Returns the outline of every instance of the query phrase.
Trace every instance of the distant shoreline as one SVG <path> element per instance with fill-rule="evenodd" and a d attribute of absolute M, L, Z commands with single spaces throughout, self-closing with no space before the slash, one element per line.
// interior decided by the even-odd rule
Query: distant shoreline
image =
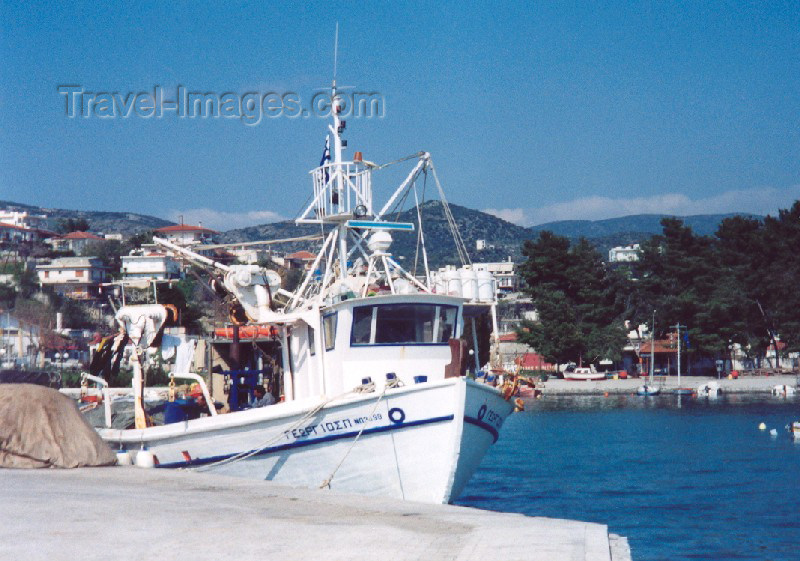
<path fill-rule="evenodd" d="M 718 382 L 722 393 L 739 394 L 769 394 L 775 385 L 785 385 L 797 388 L 800 377 L 800 373 L 787 375 L 742 377 L 736 379 L 690 376 L 683 376 L 679 387 L 677 376 L 657 377 L 653 383 L 667 393 L 680 387 L 695 390 L 701 385 L 711 381 Z M 542 390 L 544 396 L 551 395 L 601 395 L 609 394 L 624 395 L 635 394 L 638 387 L 645 383 L 646 378 L 610 379 L 595 381 L 574 381 L 552 378 L 544 382 L 537 382 L 536 388 Z"/>

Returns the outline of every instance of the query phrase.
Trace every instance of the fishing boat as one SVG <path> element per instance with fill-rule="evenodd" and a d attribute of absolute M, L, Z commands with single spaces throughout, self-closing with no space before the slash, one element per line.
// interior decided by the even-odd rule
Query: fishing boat
<path fill-rule="evenodd" d="M 573 370 L 564 372 L 564 379 L 574 381 L 594 381 L 606 379 L 606 374 L 602 372 L 598 372 L 592 367 L 575 367 Z"/>
<path fill-rule="evenodd" d="M 789 429 L 789 430 L 795 441 L 796 440 L 800 440 L 800 421 L 795 421 L 790 424 Z"/>
<path fill-rule="evenodd" d="M 699 397 L 705 397 L 714 398 L 718 397 L 722 390 L 718 382 L 714 381 L 710 381 L 702 384 L 698 387 L 696 392 Z"/>
<path fill-rule="evenodd" d="M 772 386 L 771 391 L 771 395 L 778 397 L 787 397 L 794 396 L 796 392 L 795 387 L 789 385 L 783 384 Z"/>
<path fill-rule="evenodd" d="M 454 234 L 462 267 L 439 274 L 428 269 L 417 183 L 433 178 L 449 223 L 454 224 L 429 152 L 420 152 L 410 173 L 381 208 L 372 197 L 372 172 L 380 167 L 366 161 L 358 151 L 350 162 L 343 159 L 345 124 L 334 78 L 331 90 L 332 112 L 322 163 L 311 171 L 313 186 L 312 199 L 295 223 L 317 225 L 325 236 L 303 281 L 294 292 L 282 289 L 278 275 L 254 265 L 226 265 L 157 237 L 154 242 L 177 256 L 209 269 L 231 304 L 235 327 L 270 334 L 280 349 L 277 359 L 283 371 L 278 404 L 218 414 L 203 378 L 192 371 L 173 371 L 174 378 L 189 378 L 198 384 L 207 407 L 206 416 L 154 426 L 148 419 L 143 398 L 142 373 L 150 347 L 156 344 L 171 312 L 165 305 L 122 306 L 115 316 L 121 332 L 107 343 L 111 357 L 130 341 L 137 349 L 133 355 L 135 427 L 122 429 L 103 427 L 97 432 L 117 451 L 122 462 L 163 469 L 184 468 L 273 481 L 293 486 L 330 488 L 349 492 L 433 503 L 447 503 L 458 497 L 514 407 L 503 390 L 465 377 L 468 356 L 463 339 L 465 324 L 482 314 L 490 314 L 496 327 L 495 290 L 491 279 L 472 269 L 462 239 Z M 394 235 L 416 235 L 424 267 L 421 275 L 405 270 L 390 252 Z M 417 222 L 405 223 L 386 219 L 407 197 L 416 202 Z M 171 395 L 168 409 L 174 410 L 180 400 Z"/>

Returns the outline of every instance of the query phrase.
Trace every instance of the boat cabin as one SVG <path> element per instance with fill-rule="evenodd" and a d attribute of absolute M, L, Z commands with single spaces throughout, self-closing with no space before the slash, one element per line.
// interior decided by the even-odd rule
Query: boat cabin
<path fill-rule="evenodd" d="M 462 335 L 462 298 L 428 294 L 408 294 L 367 297 L 345 300 L 324 308 L 291 326 L 288 331 L 284 383 L 284 393 L 294 399 L 322 395 L 336 395 L 351 390 L 367 378 L 374 382 L 377 391 L 382 391 L 389 373 L 393 373 L 403 384 L 410 385 L 423 380 L 431 381 L 444 379 L 446 366 L 453 361 L 449 341 Z"/>

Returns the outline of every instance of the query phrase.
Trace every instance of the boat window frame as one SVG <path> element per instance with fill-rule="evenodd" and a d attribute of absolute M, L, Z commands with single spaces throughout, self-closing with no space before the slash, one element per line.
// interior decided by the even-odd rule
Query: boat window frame
<path fill-rule="evenodd" d="M 307 342 L 311 356 L 315 356 L 316 352 L 315 341 L 315 332 L 314 328 L 310 325 L 308 325 L 307 330 Z"/>
<path fill-rule="evenodd" d="M 435 303 L 415 303 L 399 302 L 395 303 L 373 304 L 354 306 L 353 311 L 350 338 L 350 346 L 360 348 L 368 347 L 397 346 L 448 346 L 450 338 L 454 338 L 458 332 L 459 318 L 459 306 L 455 304 Z M 440 342 L 415 342 L 381 343 L 376 341 L 378 322 L 378 308 L 385 307 L 395 307 L 398 306 L 417 306 L 434 308 L 431 338 L 433 339 L 438 333 L 440 322 L 441 314 L 449 309 L 453 310 L 454 314 L 451 333 L 449 338 Z M 355 342 L 354 335 L 356 309 L 372 308 L 369 343 L 364 343 Z"/>
<path fill-rule="evenodd" d="M 327 313 L 322 315 L 322 334 L 324 346 L 324 350 L 327 352 L 335 349 L 336 338 L 338 326 L 338 311 Z M 330 342 L 326 327 L 329 323 L 329 319 L 333 317 L 332 324 L 333 325 L 331 338 Z"/>

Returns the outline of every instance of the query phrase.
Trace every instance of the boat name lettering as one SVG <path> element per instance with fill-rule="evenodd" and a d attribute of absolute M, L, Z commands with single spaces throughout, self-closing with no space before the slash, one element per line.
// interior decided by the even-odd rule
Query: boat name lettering
<path fill-rule="evenodd" d="M 298 439 L 305 438 L 312 435 L 317 435 L 317 425 L 307 425 L 309 426 L 283 431 L 288 441 L 293 438 Z"/>
<path fill-rule="evenodd" d="M 284 434 L 287 440 L 300 439 L 307 438 L 313 435 L 316 436 L 324 434 L 352 428 L 355 425 L 381 420 L 384 418 L 380 412 L 370 415 L 351 418 L 339 419 L 328 421 L 324 421 L 318 424 L 309 425 L 284 431 Z"/>
<path fill-rule="evenodd" d="M 499 430 L 502 426 L 503 422 L 503 417 L 488 407 L 482 421 L 494 427 Z"/>

